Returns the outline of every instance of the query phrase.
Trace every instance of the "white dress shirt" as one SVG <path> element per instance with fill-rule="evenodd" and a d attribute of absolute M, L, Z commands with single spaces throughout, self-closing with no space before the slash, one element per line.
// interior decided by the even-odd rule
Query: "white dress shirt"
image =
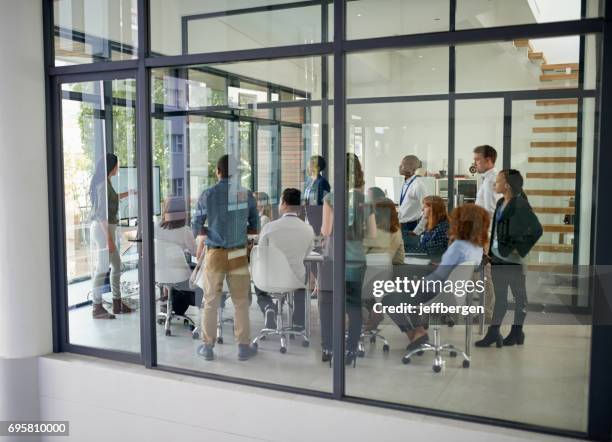
<path fill-rule="evenodd" d="M 400 223 L 412 222 L 421 218 L 423 201 L 427 194 L 425 186 L 419 176 L 413 176 L 404 181 L 400 194 L 404 195 L 402 199 L 400 195 L 399 218 Z"/>
<path fill-rule="evenodd" d="M 265 246 L 269 245 L 281 250 L 286 257 L 297 278 L 301 281 L 305 281 L 305 271 L 304 260 L 312 250 L 314 237 L 314 232 L 311 226 L 307 224 L 296 215 L 292 213 L 286 213 L 280 218 L 265 225 L 260 234 L 258 244 Z"/>
<path fill-rule="evenodd" d="M 493 217 L 497 202 L 501 195 L 495 192 L 495 182 L 497 171 L 493 168 L 479 176 L 481 180 L 479 189 L 476 196 L 476 204 L 484 208 L 488 212 L 491 217 Z"/>

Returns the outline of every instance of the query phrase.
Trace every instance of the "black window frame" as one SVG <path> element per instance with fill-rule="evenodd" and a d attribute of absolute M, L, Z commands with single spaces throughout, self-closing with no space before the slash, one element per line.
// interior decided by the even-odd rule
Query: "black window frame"
<path fill-rule="evenodd" d="M 592 327 L 589 388 L 588 425 L 586 432 L 569 431 L 506 420 L 347 396 L 345 390 L 344 359 L 333 358 L 333 389 L 329 393 L 158 365 L 156 355 L 154 277 L 152 212 L 153 206 L 151 136 L 151 70 L 155 68 L 181 67 L 228 62 L 322 56 L 322 76 L 327 79 L 329 55 L 334 68 L 334 94 L 329 98 L 327 81 L 323 81 L 321 102 L 323 119 L 321 131 L 324 155 L 333 151 L 334 162 L 333 175 L 335 184 L 346 182 L 345 156 L 346 148 L 346 106 L 351 103 L 409 101 L 420 97 L 393 97 L 377 99 L 346 99 L 346 56 L 361 51 L 439 46 L 449 47 L 449 91 L 439 97 L 449 102 L 449 191 L 453 190 L 454 103 L 459 98 L 504 98 L 506 105 L 514 99 L 579 97 L 579 102 L 589 96 L 596 99 L 595 154 L 591 265 L 612 265 L 612 229 L 607 228 L 612 211 L 607 195 L 612 189 L 612 177 L 606 166 L 612 163 L 612 125 L 605 123 L 612 114 L 612 83 L 604 80 L 612 65 L 612 0 L 600 0 L 600 18 L 585 18 L 586 0 L 582 0 L 582 18 L 574 21 L 517 25 L 455 31 L 454 23 L 457 0 L 449 0 L 450 27 L 448 31 L 352 40 L 346 40 L 346 0 L 324 0 L 273 5 L 275 9 L 307 4 L 321 5 L 321 43 L 218 52 L 164 56 L 152 54 L 150 50 L 150 0 L 138 0 L 138 47 L 136 60 L 102 61 L 79 65 L 55 66 L 54 39 L 57 32 L 53 18 L 53 0 L 41 0 L 43 7 L 47 145 L 53 329 L 53 352 L 71 352 L 140 364 L 150 368 L 282 391 L 469 421 L 562 436 L 599 440 L 608 439 L 612 433 L 612 338 L 612 325 L 596 325 Z M 136 145 L 140 199 L 140 255 L 141 307 L 140 311 L 141 353 L 137 354 L 69 344 L 66 297 L 63 189 L 61 135 L 61 83 L 94 80 L 110 80 L 118 78 L 136 78 Z M 577 89 L 552 91 L 519 91 L 480 93 L 455 93 L 455 46 L 461 44 L 509 41 L 520 38 L 541 38 L 580 34 L 583 45 L 587 34 L 599 35 L 597 88 L 591 91 L 584 90 L 582 81 Z M 336 231 L 334 238 L 334 291 L 342 292 L 344 287 L 345 260 L 344 245 L 346 198 L 345 186 L 336 186 L 334 212 Z M 344 300 L 336 295 L 334 299 L 334 354 L 344 355 Z M 610 315 L 610 303 L 601 287 L 594 287 L 593 315 Z M 328 36 L 328 6 L 334 4 L 334 36 Z M 329 118 L 333 118 L 335 130 L 333 146 L 328 146 Z M 332 117 L 328 109 L 334 102 L 343 104 L 334 108 Z M 449 194 L 450 206 L 454 199 Z M 584 53 L 581 49 L 581 67 Z M 248 8 L 238 12 L 248 13 Z"/>

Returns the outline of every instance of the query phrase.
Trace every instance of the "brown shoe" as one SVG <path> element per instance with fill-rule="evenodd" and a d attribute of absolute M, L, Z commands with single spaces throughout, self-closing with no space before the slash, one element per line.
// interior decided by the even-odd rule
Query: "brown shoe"
<path fill-rule="evenodd" d="M 115 319 L 115 316 L 106 310 L 102 305 L 103 304 L 94 304 L 93 306 L 92 315 L 94 319 Z"/>
<path fill-rule="evenodd" d="M 117 299 L 113 298 L 113 314 L 129 313 L 133 312 L 133 309 L 128 306 L 122 299 Z"/>

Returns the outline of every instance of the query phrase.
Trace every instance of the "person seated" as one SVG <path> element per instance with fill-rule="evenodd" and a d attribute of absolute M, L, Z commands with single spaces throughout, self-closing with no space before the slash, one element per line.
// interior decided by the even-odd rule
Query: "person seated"
<path fill-rule="evenodd" d="M 450 228 L 449 233 L 450 245 L 443 255 L 440 263 L 435 270 L 424 278 L 425 281 L 445 281 L 455 267 L 467 261 L 472 261 L 479 265 L 482 259 L 484 245 L 488 239 L 488 231 L 490 220 L 488 212 L 484 209 L 473 204 L 467 204 L 454 209 L 450 217 Z M 398 313 L 387 313 L 391 318 L 408 337 L 410 342 L 406 351 L 410 351 L 428 342 L 429 338 L 420 316 Z M 398 306 L 404 303 L 415 305 L 431 301 L 439 293 L 427 292 L 420 292 L 415 295 L 406 293 L 395 293 L 384 296 L 382 302 L 384 306 Z"/>
<path fill-rule="evenodd" d="M 304 260 L 312 250 L 314 238 L 314 232 L 312 227 L 299 218 L 299 213 L 301 209 L 301 193 L 298 189 L 288 188 L 283 191 L 279 208 L 280 218 L 267 224 L 260 232 L 258 245 L 263 246 L 272 246 L 280 250 L 285 256 L 296 277 L 301 281 L 305 281 L 306 274 Z M 266 329 L 276 329 L 276 318 L 277 308 L 271 296 L 267 293 L 255 287 L 257 302 L 264 316 Z M 303 329 L 305 325 L 305 311 L 306 305 L 304 288 L 294 292 L 294 303 L 293 324 L 295 329 Z M 274 268 L 269 270 L 274 273 Z"/>
<path fill-rule="evenodd" d="M 196 243 L 191 229 L 187 222 L 186 204 L 184 199 L 180 197 L 167 197 L 164 203 L 161 220 L 158 224 L 154 226 L 154 238 L 159 241 L 163 241 L 178 245 L 182 250 L 194 257 L 196 252 Z M 195 294 L 195 305 L 200 306 L 202 295 L 202 291 L 199 287 L 191 288 L 188 279 L 173 287 L 181 291 L 193 291 Z M 161 307 L 161 311 L 165 312 L 167 308 L 164 303 Z M 167 299 L 167 294 L 164 289 L 162 300 Z"/>
<path fill-rule="evenodd" d="M 260 224 L 259 226 L 261 230 L 266 224 L 272 220 L 272 208 L 268 194 L 265 192 L 254 192 L 253 195 L 255 198 L 257 206 L 257 210 L 259 217 Z"/>
<path fill-rule="evenodd" d="M 423 210 L 424 230 L 419 236 L 409 236 L 409 243 L 407 246 L 407 253 L 424 253 L 430 256 L 437 257 L 441 256 L 446 250 L 448 246 L 448 234 L 449 226 L 446 205 L 443 199 L 438 196 L 426 196 L 423 201 Z"/>

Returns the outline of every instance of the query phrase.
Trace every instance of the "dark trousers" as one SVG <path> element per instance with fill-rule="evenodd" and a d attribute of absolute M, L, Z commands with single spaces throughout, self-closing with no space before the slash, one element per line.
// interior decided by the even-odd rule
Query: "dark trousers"
<path fill-rule="evenodd" d="M 426 303 L 438 295 L 435 293 L 419 293 L 412 297 L 408 294 L 404 293 L 395 293 L 384 296 L 381 303 L 385 306 L 398 306 L 404 303 L 418 306 L 421 303 Z M 387 312 L 388 316 L 392 319 L 402 332 L 413 330 L 418 327 L 426 325 L 427 321 L 422 316 L 417 314 L 391 313 Z"/>
<path fill-rule="evenodd" d="M 408 250 L 409 246 L 413 241 L 410 240 L 410 232 L 411 232 L 417 227 L 419 220 L 403 223 L 401 223 L 401 229 L 405 252 L 408 253 Z"/>
<path fill-rule="evenodd" d="M 304 289 L 299 289 L 294 292 L 294 302 L 293 325 L 299 327 L 304 327 L 305 321 L 305 308 L 306 304 L 305 301 L 306 293 Z M 266 310 L 271 309 L 277 313 L 277 309 L 273 299 L 269 294 L 255 287 L 255 290 L 257 298 L 257 303 L 265 317 Z"/>
<path fill-rule="evenodd" d="M 522 265 L 516 264 L 504 264 L 493 262 L 491 266 L 491 272 L 495 296 L 495 303 L 493 311 L 492 325 L 501 325 L 508 308 L 508 288 L 512 289 L 512 293 L 515 300 L 514 325 L 523 325 L 526 315 L 527 301 L 526 280 Z"/>
<path fill-rule="evenodd" d="M 361 281 L 346 281 L 347 292 L 346 299 L 346 312 L 348 316 L 348 338 L 346 346 L 346 350 L 355 352 L 357 349 L 362 327 L 361 294 Z M 333 322 L 333 292 L 328 290 L 321 290 L 319 295 L 320 299 L 319 309 L 321 329 L 322 345 L 323 349 L 330 351 L 332 350 Z"/>

